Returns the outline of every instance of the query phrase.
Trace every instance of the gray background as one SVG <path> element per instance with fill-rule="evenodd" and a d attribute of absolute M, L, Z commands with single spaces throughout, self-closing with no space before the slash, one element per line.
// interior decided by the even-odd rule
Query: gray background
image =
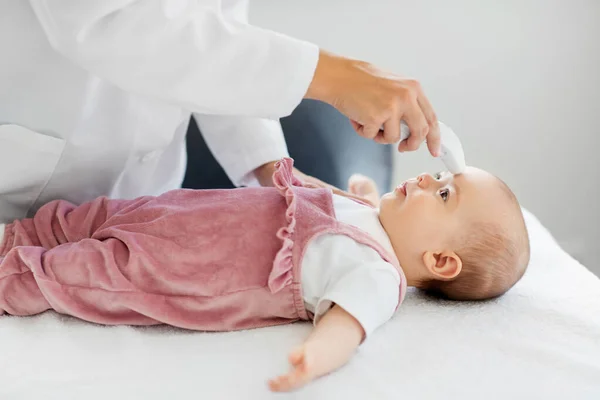
<path fill-rule="evenodd" d="M 313 42 L 330 51 L 372 62 L 385 69 L 417 78 L 423 85 L 437 112 L 439 119 L 452 127 L 462 140 L 468 163 L 496 174 L 508 183 L 525 207 L 534 213 L 569 253 L 600 276 L 600 204 L 599 163 L 600 143 L 597 116 L 600 112 L 600 0 L 495 1 L 393 0 L 250 0 L 250 23 Z M 396 156 L 395 183 L 424 171 L 435 171 L 442 166 L 422 149 L 418 152 Z"/>

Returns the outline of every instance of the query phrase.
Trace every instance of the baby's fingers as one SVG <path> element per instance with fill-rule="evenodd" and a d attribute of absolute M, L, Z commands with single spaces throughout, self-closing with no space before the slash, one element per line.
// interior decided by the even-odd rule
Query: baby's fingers
<path fill-rule="evenodd" d="M 278 392 L 285 391 L 285 387 L 289 386 L 288 381 L 287 375 L 285 375 L 269 380 L 268 383 L 269 389 L 274 392 Z"/>
<path fill-rule="evenodd" d="M 307 366 L 307 359 L 304 347 L 300 347 L 290 352 L 288 359 L 293 368 L 291 372 L 285 375 L 280 376 L 270 381 L 269 382 L 269 386 L 272 391 L 288 391 L 299 387 L 307 383 L 310 379 Z"/>
<path fill-rule="evenodd" d="M 309 377 L 304 368 L 296 368 L 295 370 L 286 375 L 283 375 L 269 381 L 269 386 L 272 391 L 278 392 L 289 391 L 301 387 L 309 381 Z"/>

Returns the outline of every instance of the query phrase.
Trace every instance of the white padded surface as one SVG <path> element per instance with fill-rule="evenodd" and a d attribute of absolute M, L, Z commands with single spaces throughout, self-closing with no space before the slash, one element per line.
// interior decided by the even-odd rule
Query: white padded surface
<path fill-rule="evenodd" d="M 98 326 L 52 313 L 30 318 L 0 317 L 0 399 L 173 399 L 186 398 L 209 399 L 257 399 L 280 398 L 307 399 L 527 399 L 600 399 L 600 280 L 559 248 L 545 228 L 530 213 L 526 212 L 533 252 L 530 268 L 521 282 L 502 298 L 485 304 L 441 303 L 411 291 L 396 317 L 373 335 L 347 366 L 293 394 L 274 395 L 267 391 L 266 380 L 287 369 L 287 352 L 308 334 L 311 325 L 302 324 L 240 332 L 212 334 L 184 331 L 165 327 L 143 328 Z"/>

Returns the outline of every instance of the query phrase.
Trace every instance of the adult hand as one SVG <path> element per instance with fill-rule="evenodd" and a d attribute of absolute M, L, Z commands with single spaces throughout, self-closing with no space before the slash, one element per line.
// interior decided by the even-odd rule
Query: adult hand
<path fill-rule="evenodd" d="M 410 139 L 400 142 L 398 151 L 412 151 L 417 149 L 425 139 L 429 150 L 434 157 L 439 156 L 440 146 L 439 129 L 436 114 L 417 80 L 404 78 L 383 71 L 368 63 L 336 56 L 321 50 L 319 61 L 311 84 L 305 97 L 326 102 L 348 117 L 357 133 L 363 137 L 374 140 L 379 143 L 394 143 L 400 140 L 400 122 L 404 119 L 411 132 Z"/>

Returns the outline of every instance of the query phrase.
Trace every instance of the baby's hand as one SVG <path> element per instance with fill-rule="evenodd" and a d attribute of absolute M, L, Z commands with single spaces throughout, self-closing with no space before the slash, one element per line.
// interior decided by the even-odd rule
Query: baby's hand
<path fill-rule="evenodd" d="M 309 347 L 305 344 L 291 352 L 288 358 L 293 370 L 287 374 L 280 376 L 269 381 L 269 386 L 272 391 L 281 392 L 296 389 L 308 383 L 316 377 L 316 370 L 315 365 L 314 352 L 311 352 Z"/>
<path fill-rule="evenodd" d="M 304 344 L 290 353 L 289 360 L 293 370 L 268 382 L 272 391 L 287 391 L 298 388 L 317 378 L 333 371 L 345 364 L 353 354 L 365 335 L 363 328 L 357 320 L 336 304 L 320 319 L 312 333 Z"/>
<path fill-rule="evenodd" d="M 354 174 L 349 178 L 348 183 L 348 191 L 352 194 L 354 194 L 365 198 L 377 206 L 378 206 L 379 202 L 379 195 L 376 183 L 370 178 L 366 176 L 358 174 Z"/>

